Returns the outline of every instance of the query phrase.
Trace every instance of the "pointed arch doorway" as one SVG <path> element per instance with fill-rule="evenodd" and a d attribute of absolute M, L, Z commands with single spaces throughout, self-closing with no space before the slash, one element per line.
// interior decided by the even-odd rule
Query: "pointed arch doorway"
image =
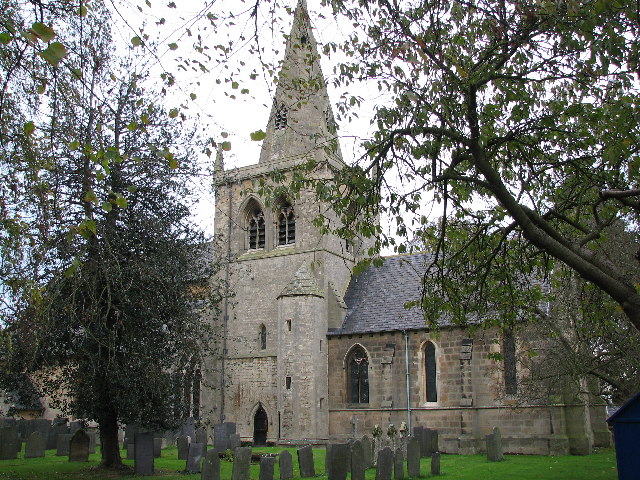
<path fill-rule="evenodd" d="M 253 442 L 254 446 L 262 446 L 266 445 L 268 429 L 268 417 L 266 412 L 262 406 L 260 405 L 255 414 L 254 419 L 254 427 Z"/>

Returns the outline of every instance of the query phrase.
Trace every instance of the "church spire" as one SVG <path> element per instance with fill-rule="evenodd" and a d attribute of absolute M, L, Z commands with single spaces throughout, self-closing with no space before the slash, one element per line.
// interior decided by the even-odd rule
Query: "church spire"
<path fill-rule="evenodd" d="M 319 59 L 319 55 L 305 0 L 299 0 L 294 15 L 291 33 L 287 39 L 285 54 L 277 81 L 277 86 L 260 157 L 260 164 L 307 156 L 320 149 L 331 152 L 334 157 L 341 160 L 341 155 L 336 135 L 336 127 Z"/>

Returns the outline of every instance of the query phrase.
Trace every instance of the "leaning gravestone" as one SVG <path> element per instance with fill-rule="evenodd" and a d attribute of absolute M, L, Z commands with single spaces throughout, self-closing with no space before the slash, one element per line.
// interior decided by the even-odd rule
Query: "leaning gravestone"
<path fill-rule="evenodd" d="M 232 480 L 249 480 L 250 476 L 251 451 L 251 447 L 237 447 L 234 452 L 234 457 L 232 471 Z"/>
<path fill-rule="evenodd" d="M 313 454 L 312 447 L 308 445 L 297 450 L 298 459 L 299 465 L 299 469 L 301 478 L 307 478 L 315 476 L 315 470 L 313 460 Z"/>
<path fill-rule="evenodd" d="M 154 458 L 161 458 L 162 444 L 163 439 L 160 437 L 154 437 L 153 440 L 153 454 Z"/>
<path fill-rule="evenodd" d="M 241 446 L 241 439 L 239 434 L 233 433 L 228 436 L 228 448 L 234 450 L 236 448 Z"/>
<path fill-rule="evenodd" d="M 88 462 L 89 452 L 89 446 L 90 440 L 88 435 L 84 430 L 80 429 L 73 434 L 69 442 L 69 462 Z"/>
<path fill-rule="evenodd" d="M 205 459 L 202 466 L 201 480 L 220 480 L 220 461 L 219 456 L 217 451 L 213 450 L 209 450 L 205 455 Z"/>
<path fill-rule="evenodd" d="M 154 475 L 154 440 L 152 432 L 136 432 L 134 435 L 134 465 L 135 473 L 141 475 Z"/>
<path fill-rule="evenodd" d="M 392 451 L 389 447 L 385 447 L 379 451 L 377 461 L 376 476 L 376 480 L 392 480 L 393 467 L 394 461 L 394 456 Z"/>
<path fill-rule="evenodd" d="M 403 453 L 401 448 L 397 448 L 394 453 L 394 480 L 404 480 L 404 458 Z"/>
<path fill-rule="evenodd" d="M 18 452 L 21 448 L 21 443 L 18 434 L 17 427 L 13 426 L 9 426 L 0 428 L 0 460 L 16 459 Z"/>
<path fill-rule="evenodd" d="M 420 443 L 419 439 L 415 437 L 411 437 L 408 441 L 407 448 L 407 472 L 409 477 L 416 478 L 420 476 L 420 459 L 421 455 L 420 448 Z"/>
<path fill-rule="evenodd" d="M 486 435 L 486 440 L 487 460 L 491 462 L 498 462 L 503 460 L 503 456 L 501 436 L 500 430 L 495 426 L 492 434 Z"/>
<path fill-rule="evenodd" d="M 279 462 L 280 480 L 289 480 L 293 479 L 293 469 L 292 456 L 288 451 L 284 450 L 279 456 Z"/>
<path fill-rule="evenodd" d="M 188 456 L 190 440 L 190 437 L 186 436 L 181 436 L 177 438 L 178 460 L 187 460 Z"/>
<path fill-rule="evenodd" d="M 195 442 L 203 444 L 205 446 L 205 450 L 208 442 L 207 433 L 207 431 L 205 427 L 199 427 L 195 432 Z"/>
<path fill-rule="evenodd" d="M 71 434 L 59 434 L 57 437 L 57 447 L 56 456 L 68 456 L 70 447 Z"/>
<path fill-rule="evenodd" d="M 38 431 L 34 431 L 27 439 L 26 443 L 25 450 L 24 458 L 37 458 L 45 456 L 45 450 L 46 444 L 42 434 Z"/>
<path fill-rule="evenodd" d="M 361 441 L 354 441 L 351 447 L 351 480 L 365 480 L 365 457 L 363 445 Z"/>
<path fill-rule="evenodd" d="M 363 462 L 365 470 L 371 468 L 373 465 L 373 444 L 370 438 L 365 435 L 361 441 L 364 455 Z"/>
<path fill-rule="evenodd" d="M 431 474 L 432 476 L 436 476 L 440 475 L 440 452 L 435 452 L 432 454 L 431 461 Z"/>
<path fill-rule="evenodd" d="M 260 461 L 259 480 L 274 480 L 274 469 L 276 458 L 273 456 L 261 456 Z"/>
<path fill-rule="evenodd" d="M 329 450 L 330 460 L 328 463 L 328 480 L 346 480 L 350 465 L 351 460 L 350 455 L 350 449 L 348 444 L 333 444 Z"/>
<path fill-rule="evenodd" d="M 189 445 L 188 458 L 187 457 L 186 469 L 185 469 L 187 473 L 201 473 L 201 461 L 203 456 L 205 452 L 205 445 L 201 443 L 194 442 Z"/>

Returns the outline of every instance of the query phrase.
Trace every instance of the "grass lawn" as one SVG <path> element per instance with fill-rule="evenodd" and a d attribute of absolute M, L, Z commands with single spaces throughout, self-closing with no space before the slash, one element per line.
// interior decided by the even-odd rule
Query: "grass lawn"
<path fill-rule="evenodd" d="M 592 455 L 580 457 L 575 456 L 557 457 L 512 455 L 506 455 L 504 461 L 499 463 L 489 463 L 483 455 L 464 456 L 443 454 L 441 458 L 442 480 L 572 480 L 617 480 L 614 449 L 603 449 Z M 133 460 L 124 460 L 125 464 L 131 466 L 130 471 L 116 472 L 107 472 L 99 468 L 100 454 L 91 455 L 89 463 L 70 463 L 66 457 L 57 457 L 54 450 L 48 450 L 45 458 L 23 459 L 21 454 L 19 459 L 0 461 L 0 480 L 29 480 L 36 479 L 59 480 L 141 479 L 132 470 Z M 162 451 L 162 457 L 155 460 L 156 475 L 164 480 L 193 480 L 200 479 L 200 474 L 186 475 L 180 472 L 185 468 L 186 461 L 177 459 L 177 448 L 171 447 Z M 324 473 L 325 448 L 314 449 L 314 459 L 318 478 L 326 478 Z M 231 479 L 231 462 L 221 461 L 221 480 Z M 422 459 L 421 470 L 423 477 L 430 477 L 430 459 Z M 254 452 L 279 452 L 284 449 L 277 447 L 254 448 Z M 259 468 L 257 464 L 251 466 L 251 480 L 257 480 L 259 476 Z M 292 453 L 294 461 L 294 475 L 299 479 L 295 449 L 287 449 Z M 375 480 L 375 469 L 367 471 L 366 480 Z M 278 467 L 276 462 L 275 479 L 279 479 Z M 127 455 L 122 451 L 123 458 Z"/>

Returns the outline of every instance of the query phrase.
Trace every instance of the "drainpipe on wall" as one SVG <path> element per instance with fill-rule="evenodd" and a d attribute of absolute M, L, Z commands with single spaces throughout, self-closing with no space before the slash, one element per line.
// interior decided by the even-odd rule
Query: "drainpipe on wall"
<path fill-rule="evenodd" d="M 409 363 L 408 340 L 408 334 L 406 330 L 403 331 L 405 342 L 405 358 L 406 380 L 406 387 L 407 409 L 407 421 L 408 435 L 411 435 L 412 430 L 411 419 L 410 393 L 410 376 Z"/>

